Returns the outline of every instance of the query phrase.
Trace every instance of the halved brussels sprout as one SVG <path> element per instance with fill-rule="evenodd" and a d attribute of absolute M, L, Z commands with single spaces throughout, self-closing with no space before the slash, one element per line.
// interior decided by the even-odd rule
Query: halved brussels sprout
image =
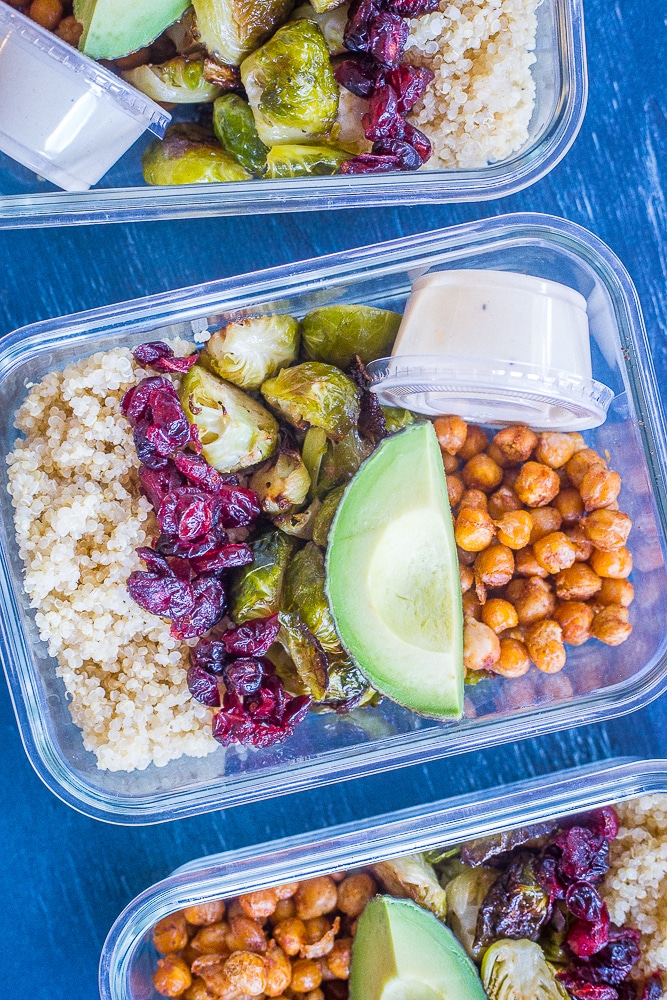
<path fill-rule="evenodd" d="M 309 358 L 347 369 L 356 354 L 364 364 L 390 353 L 402 318 L 400 314 L 391 311 L 363 305 L 348 305 L 341 304 L 321 307 L 305 314 L 301 326 L 303 347 Z"/>
<path fill-rule="evenodd" d="M 475 936 L 479 910 L 489 890 L 500 875 L 497 870 L 482 867 L 476 868 L 466 867 L 462 872 L 451 880 L 446 887 L 448 914 L 448 922 L 455 935 L 471 958 L 478 960 L 483 950 L 475 947 Z"/>
<path fill-rule="evenodd" d="M 266 177 L 272 179 L 303 176 L 329 176 L 337 173 L 342 163 L 349 158 L 349 153 L 331 146 L 317 145 L 282 144 L 271 147 L 266 159 Z"/>
<path fill-rule="evenodd" d="M 326 548 L 328 540 L 328 536 L 331 525 L 345 488 L 344 486 L 340 486 L 329 493 L 324 497 L 319 510 L 315 517 L 312 532 L 312 540 L 322 548 Z"/>
<path fill-rule="evenodd" d="M 197 25 L 196 32 L 198 39 L 211 54 L 230 65 L 239 65 L 245 57 L 270 36 L 276 26 L 286 19 L 294 5 L 294 0 L 193 0 Z"/>
<path fill-rule="evenodd" d="M 322 498 L 333 489 L 347 483 L 355 475 L 363 461 L 374 451 L 374 444 L 366 438 L 361 437 L 356 427 L 352 427 L 340 442 L 329 441 L 320 466 L 317 482 L 313 485 L 314 494 Z"/>
<path fill-rule="evenodd" d="M 285 572 L 295 543 L 284 534 L 278 531 L 273 531 L 260 537 L 251 543 L 253 551 L 253 562 L 237 571 L 234 577 L 231 595 L 231 615 L 236 623 L 241 624 L 252 619 L 271 616 L 278 613 L 281 607 Z"/>
<path fill-rule="evenodd" d="M 204 458 L 215 468 L 224 473 L 230 473 L 259 463 L 272 455 L 278 440 L 278 424 L 270 413 L 246 393 L 195 364 L 182 379 L 179 392 L 181 403 L 189 421 L 197 427 Z"/>
<path fill-rule="evenodd" d="M 568 1000 L 569 994 L 556 978 L 553 968 L 548 964 L 539 945 L 529 940 L 500 940 L 489 947 L 482 962 L 481 971 L 482 982 L 489 1000 Z"/>
<path fill-rule="evenodd" d="M 318 142 L 328 137 L 337 115 L 339 95 L 327 46 L 321 30 L 313 21 L 303 19 L 284 24 L 268 42 L 245 59 L 241 66 L 241 75 L 255 119 L 257 130 L 262 141 L 270 146 L 286 143 L 307 143 Z"/>
<path fill-rule="evenodd" d="M 134 87 L 156 101 L 168 103 L 199 103 L 212 101 L 221 94 L 220 88 L 207 81 L 203 75 L 204 65 L 204 57 L 188 59 L 182 56 L 178 56 L 158 65 L 147 64 L 122 72 L 121 76 Z"/>
<path fill-rule="evenodd" d="M 519 850 L 486 895 L 479 910 L 475 938 L 475 947 L 487 947 L 501 938 L 519 939 L 524 938 L 535 939 L 550 916 L 550 900 L 537 878 L 536 867 L 536 856 L 531 852 Z"/>
<path fill-rule="evenodd" d="M 200 356 L 200 363 L 216 374 L 243 389 L 258 389 L 267 378 L 294 361 L 298 353 L 299 331 L 298 321 L 287 315 L 272 315 L 250 318 L 230 323 L 211 335 Z"/>
<path fill-rule="evenodd" d="M 268 515 L 278 515 L 302 506 L 306 499 L 310 485 L 310 477 L 298 449 L 282 446 L 277 454 L 252 475 L 249 486 L 258 494 L 262 511 Z"/>
<path fill-rule="evenodd" d="M 384 416 L 386 429 L 388 434 L 396 433 L 410 424 L 415 422 L 417 418 L 413 413 L 406 409 L 401 408 L 389 407 L 382 405 L 382 411 Z"/>
<path fill-rule="evenodd" d="M 255 125 L 253 113 L 246 101 L 237 94 L 225 94 L 214 101 L 213 116 L 213 125 L 216 137 L 226 151 L 248 170 L 259 176 L 265 173 L 268 148 L 260 139 Z"/>
<path fill-rule="evenodd" d="M 373 865 L 373 870 L 388 893 L 399 898 L 408 898 L 434 913 L 439 919 L 444 921 L 447 914 L 447 902 L 445 892 L 440 885 L 433 868 L 420 853 L 396 858 Z"/>
<path fill-rule="evenodd" d="M 554 820 L 543 822 L 520 827 L 467 842 L 461 845 L 461 856 L 464 863 L 473 867 L 488 863 L 497 856 L 507 854 L 520 846 L 543 846 L 543 839 L 558 830 L 559 826 L 558 821 Z"/>
<path fill-rule="evenodd" d="M 350 658 L 344 654 L 340 656 L 328 656 L 328 680 L 325 695 L 321 702 L 323 707 L 340 712 L 349 710 L 348 706 L 357 708 L 365 705 L 378 694 L 369 684 L 356 665 Z"/>
<path fill-rule="evenodd" d="M 226 153 L 206 130 L 194 124 L 176 123 L 168 127 L 163 141 L 155 140 L 146 147 L 142 159 L 143 175 L 146 183 L 153 185 L 175 185 L 248 180 L 252 177 L 240 164 Z"/>
<path fill-rule="evenodd" d="M 305 540 L 311 540 L 316 519 L 322 505 L 319 500 L 315 498 L 305 510 L 280 514 L 271 518 L 273 524 L 282 531 L 291 536 Z"/>
<path fill-rule="evenodd" d="M 327 658 L 317 641 L 298 613 L 280 612 L 279 619 L 281 626 L 278 639 L 290 656 L 299 679 L 308 694 L 316 700 L 320 700 L 324 697 L 327 686 Z"/>
<path fill-rule="evenodd" d="M 342 650 L 336 631 L 325 593 L 325 576 L 324 559 L 321 551 L 314 543 L 310 542 L 293 556 L 288 567 L 285 579 L 284 598 L 284 606 L 287 611 L 298 613 L 325 651 L 340 654 Z"/>
<path fill-rule="evenodd" d="M 316 9 L 315 5 L 307 2 L 301 4 L 295 8 L 290 16 L 290 20 L 308 19 L 316 23 L 322 32 L 331 55 L 335 56 L 347 52 L 344 42 L 344 35 L 348 14 L 349 3 L 336 0 L 328 8 L 320 3 Z"/>
<path fill-rule="evenodd" d="M 260 390 L 268 404 L 293 426 L 300 430 L 313 426 L 320 428 L 334 441 L 340 441 L 354 425 L 359 417 L 360 406 L 356 388 L 351 380 L 336 367 L 316 362 L 308 362 L 282 370 L 276 377 L 265 381 Z"/>
<path fill-rule="evenodd" d="M 311 482 L 311 496 L 314 492 L 314 488 L 317 482 L 322 461 L 327 449 L 328 440 L 325 431 L 318 427 L 310 427 L 305 435 L 302 448 L 302 457 L 310 476 Z"/>

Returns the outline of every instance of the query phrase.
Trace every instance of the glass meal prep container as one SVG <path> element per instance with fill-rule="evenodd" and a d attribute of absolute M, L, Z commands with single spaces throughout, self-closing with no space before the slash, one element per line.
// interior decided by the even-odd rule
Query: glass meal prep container
<path fill-rule="evenodd" d="M 194 860 L 138 895 L 118 917 L 105 941 L 99 966 L 99 989 L 102 1000 L 160 1000 L 151 982 L 158 955 L 152 943 L 152 928 L 159 919 L 185 907 L 307 878 L 368 865 L 393 857 L 443 847 L 649 794 L 667 792 L 667 761 L 623 758 L 562 771 L 548 777 L 530 779 L 360 821 Z"/>
<path fill-rule="evenodd" d="M 630 279 L 615 255 L 593 235 L 567 221 L 535 214 L 517 214 L 476 222 L 40 323 L 4 337 L 0 351 L 0 391 L 3 399 L 2 452 L 8 454 L 16 437 L 12 418 L 30 383 L 68 362 L 111 347 L 179 336 L 189 338 L 236 318 L 270 312 L 300 315 L 326 303 L 368 303 L 402 312 L 413 281 L 428 272 L 466 267 L 523 272 L 566 283 L 586 297 L 592 341 L 593 375 L 616 393 L 604 424 L 584 435 L 592 447 L 608 454 L 623 480 L 622 506 L 633 519 L 632 545 L 636 599 L 630 610 L 634 628 L 628 642 L 617 648 L 594 643 L 570 649 L 564 673 L 548 675 L 532 671 L 529 687 L 501 677 L 467 688 L 467 718 L 453 724 L 423 718 L 385 699 L 377 709 L 358 709 L 346 716 L 310 714 L 287 742 L 269 749 L 221 748 L 204 759 L 182 758 L 163 767 L 127 773 L 98 770 L 69 714 L 62 684 L 39 636 L 23 590 L 4 460 L 2 464 L 0 557 L 2 598 L 2 656 L 26 753 L 43 781 L 64 801 L 94 818 L 129 824 L 157 822 L 222 808 L 613 717 L 645 705 L 667 688 L 667 576 L 664 557 L 667 522 L 665 429 L 639 305 Z"/>
<path fill-rule="evenodd" d="M 29 170 L 0 153 L 0 229 L 227 215 L 236 215 L 380 205 L 479 201 L 508 195 L 537 181 L 560 161 L 574 141 L 582 121 L 586 105 L 587 87 L 582 0 L 542 0 L 537 11 L 536 61 L 531 69 L 536 86 L 536 100 L 526 144 L 508 159 L 478 169 L 424 170 L 383 175 L 314 177 L 150 188 L 142 180 L 141 156 L 151 136 L 143 137 L 124 155 L 93 191 L 72 193 L 58 191 Z M 174 121 L 197 112 L 171 111 Z"/>

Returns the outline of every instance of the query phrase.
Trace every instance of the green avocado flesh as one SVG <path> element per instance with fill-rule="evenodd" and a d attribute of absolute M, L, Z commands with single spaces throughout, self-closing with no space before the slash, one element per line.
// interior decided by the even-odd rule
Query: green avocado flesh
<path fill-rule="evenodd" d="M 74 13 L 77 20 L 83 24 L 84 29 L 78 48 L 89 56 L 96 59 L 113 59 L 122 57 L 147 45 L 154 40 L 170 25 L 179 19 L 189 5 L 189 0 L 74 0 Z"/>
<path fill-rule="evenodd" d="M 373 687 L 401 705 L 433 718 L 461 718 L 463 706 L 463 638 L 461 596 L 457 555 L 442 458 L 432 424 L 421 421 L 386 439 L 360 468 L 343 495 L 330 530 L 327 557 L 327 594 L 339 637 Z"/>
<path fill-rule="evenodd" d="M 432 914 L 411 901 L 381 896 L 370 901 L 360 916 L 353 945 L 350 975 L 350 1000 L 486 1000 L 486 995 L 474 965 L 449 929 Z"/>

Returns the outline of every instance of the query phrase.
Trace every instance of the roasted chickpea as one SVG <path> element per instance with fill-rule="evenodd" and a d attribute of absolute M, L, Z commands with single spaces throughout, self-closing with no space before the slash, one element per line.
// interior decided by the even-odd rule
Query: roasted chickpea
<path fill-rule="evenodd" d="M 625 546 L 610 552 L 594 549 L 590 559 L 590 565 L 599 577 L 606 577 L 614 579 L 625 579 L 632 572 L 632 555 Z"/>
<path fill-rule="evenodd" d="M 440 448 L 444 452 L 452 456 L 457 455 L 463 446 L 468 432 L 468 427 L 465 421 L 457 415 L 449 415 L 438 417 L 434 420 L 434 427 Z"/>
<path fill-rule="evenodd" d="M 503 473 L 502 469 L 494 460 L 484 453 L 480 453 L 468 460 L 462 469 L 462 479 L 468 489 L 480 489 L 485 493 L 490 493 L 498 487 L 502 481 Z"/>
<path fill-rule="evenodd" d="M 377 893 L 377 885 L 373 878 L 366 872 L 348 875 L 338 886 L 337 906 L 340 911 L 348 916 L 353 917 L 358 917 L 369 901 Z"/>
<path fill-rule="evenodd" d="M 460 565 L 467 566 L 472 566 L 476 557 L 476 553 L 467 551 L 457 545 L 457 556 Z"/>
<path fill-rule="evenodd" d="M 459 459 L 444 452 L 441 452 L 444 471 L 448 475 L 456 473 L 459 468 Z"/>
<path fill-rule="evenodd" d="M 464 486 L 463 481 L 460 475 L 455 473 L 446 476 L 447 489 L 450 507 L 454 508 L 458 506 L 464 493 Z"/>
<path fill-rule="evenodd" d="M 575 561 L 576 548 L 563 532 L 555 531 L 539 539 L 532 544 L 536 561 L 550 574 L 554 574 L 573 565 Z"/>
<path fill-rule="evenodd" d="M 542 432 L 539 437 L 535 452 L 536 460 L 545 464 L 554 469 L 562 468 L 571 459 L 575 452 L 575 443 L 568 433 L 557 432 Z"/>
<path fill-rule="evenodd" d="M 297 880 L 293 882 L 287 883 L 276 887 L 273 891 L 276 893 L 278 900 L 283 900 L 292 898 L 296 893 L 300 884 Z"/>
<path fill-rule="evenodd" d="M 583 517 L 584 511 L 584 505 L 579 491 L 572 487 L 563 487 L 556 496 L 553 501 L 553 507 L 559 512 L 563 524 L 570 525 L 577 523 Z"/>
<path fill-rule="evenodd" d="M 588 447 L 587 446 L 582 434 L 578 432 L 568 432 L 568 436 L 572 439 L 574 447 L 574 452 L 575 454 L 584 449 Z"/>
<path fill-rule="evenodd" d="M 508 512 L 512 512 L 522 509 L 522 504 L 514 490 L 507 486 L 501 485 L 498 490 L 491 495 L 488 500 L 488 512 L 494 519 L 498 519 Z"/>
<path fill-rule="evenodd" d="M 57 27 L 55 32 L 57 36 L 67 43 L 74 47 L 78 46 L 83 30 L 83 25 L 72 15 L 68 15 L 61 20 Z"/>
<path fill-rule="evenodd" d="M 491 442 L 486 449 L 486 454 L 503 470 L 511 467 L 513 463 L 508 458 L 494 442 Z"/>
<path fill-rule="evenodd" d="M 634 599 L 634 585 L 629 581 L 625 579 L 620 579 L 604 578 L 599 592 L 596 598 L 602 606 L 611 604 L 629 607 Z"/>
<path fill-rule="evenodd" d="M 504 470 L 503 479 L 503 485 L 513 490 L 514 492 L 516 482 L 520 472 L 520 466 L 513 466 Z"/>
<path fill-rule="evenodd" d="M 515 607 L 520 625 L 531 625 L 552 615 L 556 603 L 554 595 L 550 586 L 547 582 L 539 577 L 531 577 L 514 580 L 507 588 L 506 597 Z"/>
<path fill-rule="evenodd" d="M 606 463 L 604 459 L 593 450 L 589 448 L 584 448 L 575 453 L 571 459 L 566 464 L 565 468 L 569 481 L 575 488 L 579 489 L 586 474 L 591 468 L 606 468 Z"/>
<path fill-rule="evenodd" d="M 601 584 L 600 576 L 588 564 L 575 562 L 572 566 L 559 572 L 556 577 L 556 593 L 561 600 L 568 601 L 572 600 L 579 601 L 586 601 L 593 597 L 600 590 Z"/>
<path fill-rule="evenodd" d="M 603 468 L 591 468 L 584 476 L 580 486 L 580 491 L 586 512 L 608 507 L 616 501 L 621 489 L 621 478 L 617 472 Z"/>
<path fill-rule="evenodd" d="M 628 639 L 632 631 L 632 626 L 629 622 L 629 613 L 627 608 L 619 605 L 608 605 L 600 610 L 594 618 L 591 630 L 593 637 L 606 644 L 613 646 L 620 645 Z"/>
<path fill-rule="evenodd" d="M 575 547 L 575 561 L 580 562 L 587 562 L 592 554 L 593 546 L 586 536 L 582 524 L 578 523 L 572 527 L 566 528 L 565 533 Z"/>
<path fill-rule="evenodd" d="M 276 905 L 276 908 L 272 916 L 272 922 L 275 924 L 287 919 L 295 917 L 296 911 L 296 907 L 293 899 L 291 898 L 279 899 Z"/>
<path fill-rule="evenodd" d="M 525 645 L 522 641 L 512 638 L 500 638 L 500 656 L 493 668 L 494 672 L 506 678 L 515 678 L 523 676 L 530 668 L 530 659 Z"/>
<path fill-rule="evenodd" d="M 562 523 L 562 519 L 560 514 L 556 508 L 549 506 L 539 508 L 529 511 L 533 526 L 531 532 L 530 542 L 534 545 L 537 540 L 560 529 Z"/>
<path fill-rule="evenodd" d="M 459 457 L 466 462 L 474 456 L 484 451 L 488 444 L 488 437 L 482 428 L 476 425 L 468 424 L 466 438 L 458 453 Z"/>
<path fill-rule="evenodd" d="M 562 640 L 562 630 L 559 624 L 553 620 L 545 619 L 531 626 L 526 637 L 526 647 L 531 660 L 539 670 L 545 673 L 556 673 L 564 667 L 566 660 L 566 652 Z"/>
<path fill-rule="evenodd" d="M 265 983 L 265 992 L 268 997 L 280 997 L 290 985 L 292 976 L 291 962 L 283 950 L 272 941 L 263 957 L 264 961 L 266 982 Z"/>
<path fill-rule="evenodd" d="M 533 521 L 530 513 L 523 510 L 513 510 L 505 513 L 495 521 L 499 542 L 513 550 L 519 550 L 528 545 L 533 527 Z"/>
<path fill-rule="evenodd" d="M 515 607 L 509 602 L 500 598 L 491 598 L 482 606 L 482 622 L 490 628 L 497 634 L 518 625 L 518 617 Z"/>
<path fill-rule="evenodd" d="M 331 928 L 331 923 L 326 917 L 322 916 L 305 920 L 304 923 L 306 930 L 306 944 L 312 944 L 320 940 Z M 304 956 L 307 957 L 314 957 L 312 956 Z"/>
<path fill-rule="evenodd" d="M 190 925 L 197 926 L 204 926 L 214 924 L 220 922 L 224 916 L 225 910 L 225 905 L 223 900 L 215 900 L 209 902 L 187 907 L 183 910 L 183 914 L 186 920 Z"/>
<path fill-rule="evenodd" d="M 188 942 L 188 934 L 185 915 L 181 912 L 176 912 L 165 917 L 156 924 L 153 931 L 153 943 L 156 950 L 161 954 L 165 955 L 180 951 L 185 948 Z"/>
<path fill-rule="evenodd" d="M 211 1000 L 212 995 L 209 991 L 203 979 L 198 977 L 194 978 L 190 987 L 183 993 L 183 1000 Z"/>
<path fill-rule="evenodd" d="M 157 961 L 157 969 L 153 976 L 153 984 L 157 992 L 163 996 L 172 997 L 178 997 L 192 984 L 191 972 L 186 963 L 178 954 L 168 954 Z"/>
<path fill-rule="evenodd" d="M 465 508 L 486 511 L 488 510 L 488 498 L 484 492 L 476 488 L 474 489 L 466 489 L 462 495 L 459 505 L 461 509 Z"/>
<path fill-rule="evenodd" d="M 613 551 L 624 546 L 632 526 L 632 520 L 628 515 L 622 512 L 602 508 L 593 511 L 581 522 L 586 536 L 596 548 L 605 551 Z"/>
<path fill-rule="evenodd" d="M 227 943 L 229 931 L 229 925 L 223 921 L 217 923 L 201 927 L 190 941 L 190 948 L 197 954 L 229 954 L 230 950 Z"/>
<path fill-rule="evenodd" d="M 295 895 L 295 899 L 297 916 L 303 920 L 324 915 L 335 909 L 337 902 L 337 889 L 336 884 L 330 876 L 322 876 L 302 882 L 299 886 Z"/>
<path fill-rule="evenodd" d="M 467 593 L 470 589 L 474 580 L 473 570 L 468 566 L 459 564 L 459 572 L 461 588 L 463 594 Z"/>
<path fill-rule="evenodd" d="M 486 511 L 465 507 L 461 507 L 455 522 L 455 536 L 457 544 L 466 551 L 479 552 L 487 548 L 491 543 L 495 534 L 495 525 Z"/>
<path fill-rule="evenodd" d="M 281 921 L 274 926 L 273 931 L 273 935 L 276 941 L 288 956 L 293 956 L 297 955 L 306 943 L 306 927 L 304 921 L 296 917 L 292 917 Z"/>
<path fill-rule="evenodd" d="M 516 480 L 514 487 L 519 499 L 529 507 L 544 507 L 558 494 L 560 487 L 560 480 L 556 471 L 541 463 L 533 461 L 527 461 L 522 467 Z"/>
<path fill-rule="evenodd" d="M 505 427 L 494 435 L 493 442 L 509 462 L 517 464 L 527 461 L 530 457 L 538 443 L 538 435 L 525 425 Z"/>
<path fill-rule="evenodd" d="M 320 987 L 303 994 L 302 1000 L 326 1000 L 324 991 Z"/>
<path fill-rule="evenodd" d="M 266 982 L 266 971 L 263 957 L 253 952 L 247 951 L 238 951 L 231 954 L 224 964 L 224 971 L 230 981 L 240 992 L 253 996 L 257 996 L 265 992 Z"/>
<path fill-rule="evenodd" d="M 469 619 L 481 621 L 482 605 L 477 595 L 472 589 L 462 595 L 462 607 L 464 622 Z"/>
<path fill-rule="evenodd" d="M 236 989 L 224 971 L 224 967 L 227 959 L 217 954 L 208 954 L 198 957 L 191 965 L 192 975 L 201 977 L 210 993 L 217 998 L 233 998 Z"/>
<path fill-rule="evenodd" d="M 541 565 L 536 560 L 532 545 L 529 545 L 516 552 L 515 561 L 515 570 L 518 575 L 524 577 L 540 577 L 546 579 L 549 575 L 547 570 Z"/>
<path fill-rule="evenodd" d="M 63 6 L 60 0 L 32 0 L 28 12 L 28 16 L 34 21 L 49 31 L 53 31 L 59 24 L 63 16 Z"/>
<path fill-rule="evenodd" d="M 264 932 L 258 922 L 244 915 L 233 917 L 229 920 L 229 930 L 227 936 L 227 946 L 230 952 L 245 951 L 262 952 L 266 950 L 267 942 Z"/>
<path fill-rule="evenodd" d="M 566 601 L 559 604 L 553 614 L 553 618 L 560 626 L 562 630 L 562 641 L 567 644 L 577 646 L 584 644 L 591 636 L 591 626 L 594 615 L 593 610 L 585 603 L 578 601 Z"/>
<path fill-rule="evenodd" d="M 322 974 L 319 965 L 315 960 L 307 959 L 297 959 L 292 965 L 292 972 L 291 989 L 295 992 L 306 992 L 318 988 L 322 981 Z"/>
<path fill-rule="evenodd" d="M 352 938 L 341 938 L 336 941 L 332 950 L 327 959 L 327 965 L 337 979 L 345 980 L 349 978 L 352 943 Z"/>
<path fill-rule="evenodd" d="M 493 630 L 481 622 L 469 618 L 464 620 L 463 634 L 464 638 L 463 657 L 465 669 L 473 671 L 493 669 L 500 656 L 500 641 Z"/>
<path fill-rule="evenodd" d="M 514 571 L 514 555 L 509 547 L 499 544 L 494 544 L 478 554 L 474 566 L 474 574 L 476 582 L 480 583 L 489 588 L 494 588 L 506 585 L 512 578 Z"/>
<path fill-rule="evenodd" d="M 245 914 L 255 920 L 261 921 L 272 915 L 275 910 L 278 899 L 275 889 L 267 889 L 239 895 L 238 900 Z"/>
<path fill-rule="evenodd" d="M 237 899 L 235 898 L 227 902 L 227 919 L 230 920 L 233 918 L 241 916 L 245 916 L 244 912 Z"/>

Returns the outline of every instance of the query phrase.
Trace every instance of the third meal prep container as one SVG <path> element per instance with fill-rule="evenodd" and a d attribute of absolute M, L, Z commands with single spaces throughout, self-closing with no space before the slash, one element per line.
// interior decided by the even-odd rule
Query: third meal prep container
<path fill-rule="evenodd" d="M 393 857 L 446 846 L 651 793 L 667 793 L 667 760 L 615 760 L 564 771 L 550 776 L 515 783 L 340 826 L 192 861 L 136 897 L 117 919 L 106 940 L 100 961 L 99 982 L 101 1000 L 160 1000 L 151 982 L 158 956 L 152 943 L 152 928 L 159 919 L 185 907 L 342 870 L 360 867 Z"/>
<path fill-rule="evenodd" d="M 636 599 L 629 612 L 635 629 L 623 647 L 608 647 L 596 642 L 569 650 L 565 671 L 550 676 L 534 671 L 519 680 L 496 678 L 467 689 L 466 719 L 446 725 L 418 716 L 385 699 L 379 708 L 357 710 L 346 716 L 310 714 L 286 743 L 266 750 L 221 749 L 204 759 L 183 758 L 164 767 L 129 773 L 100 771 L 70 718 L 62 684 L 39 636 L 22 587 L 22 571 L 13 530 L 13 514 L 6 488 L 6 466 L 2 463 L 0 559 L 0 593 L 5 613 L 1 625 L 2 656 L 24 744 L 31 762 L 46 784 L 67 803 L 98 819 L 133 824 L 169 820 L 493 745 L 612 717 L 643 706 L 667 688 L 667 576 L 664 559 L 667 528 L 666 455 L 664 423 L 640 310 L 632 283 L 620 262 L 600 240 L 574 224 L 547 216 L 520 214 L 486 220 L 229 279 L 33 325 L 5 337 L 0 352 L 0 392 L 2 396 L 2 453 L 7 455 L 16 436 L 12 414 L 26 395 L 26 384 L 71 361 L 98 351 L 177 335 L 191 338 L 233 319 L 268 311 L 298 315 L 328 303 L 365 303 L 402 311 L 413 281 L 431 271 L 468 268 L 521 272 L 567 284 L 586 298 L 592 340 L 592 375 L 615 392 L 605 424 L 584 434 L 590 446 L 605 454 L 622 478 L 621 507 L 634 519 L 631 539 Z"/>
<path fill-rule="evenodd" d="M 531 69 L 536 87 L 536 101 L 526 144 L 508 159 L 477 169 L 423 170 L 382 175 L 314 177 L 150 188 L 142 180 L 141 155 L 150 137 L 139 140 L 102 180 L 100 186 L 90 192 L 66 193 L 54 189 L 29 170 L 0 153 L 0 229 L 211 216 L 238 215 L 380 205 L 478 201 L 504 196 L 530 185 L 551 170 L 565 154 L 577 135 L 586 107 L 587 85 L 582 0 L 542 0 L 537 11 L 536 61 Z M 175 120 L 193 112 L 171 111 Z"/>

